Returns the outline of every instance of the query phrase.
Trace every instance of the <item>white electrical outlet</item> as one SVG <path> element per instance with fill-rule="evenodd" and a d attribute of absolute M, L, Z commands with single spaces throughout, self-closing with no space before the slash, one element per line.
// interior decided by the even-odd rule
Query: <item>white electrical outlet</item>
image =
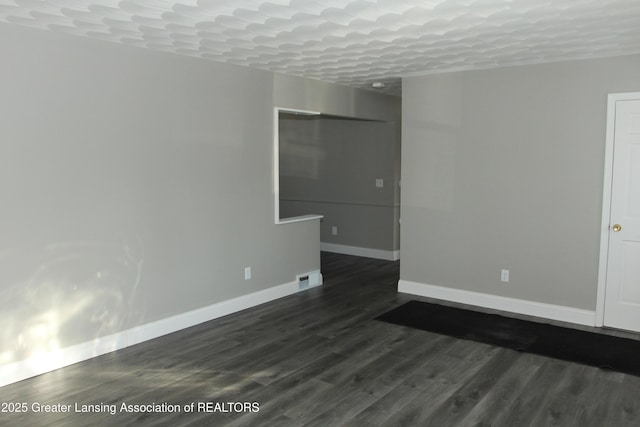
<path fill-rule="evenodd" d="M 251 267 L 245 267 L 244 272 L 244 276 L 245 280 L 247 280 L 251 279 L 252 275 Z"/>
<path fill-rule="evenodd" d="M 376 179 L 376 187 L 379 188 L 383 188 L 384 186 L 384 180 L 382 179 Z"/>
<path fill-rule="evenodd" d="M 501 281 L 506 283 L 509 282 L 509 270 L 503 269 L 501 271 Z"/>
<path fill-rule="evenodd" d="M 338 234 L 338 230 L 337 226 L 332 226 L 332 235 L 336 236 Z"/>

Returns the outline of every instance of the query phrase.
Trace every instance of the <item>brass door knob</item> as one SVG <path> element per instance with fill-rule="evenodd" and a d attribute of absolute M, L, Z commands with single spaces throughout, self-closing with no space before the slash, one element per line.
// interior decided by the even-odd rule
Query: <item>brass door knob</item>
<path fill-rule="evenodd" d="M 621 231 L 622 228 L 620 224 L 614 224 L 612 228 L 612 229 L 614 232 L 618 232 Z"/>

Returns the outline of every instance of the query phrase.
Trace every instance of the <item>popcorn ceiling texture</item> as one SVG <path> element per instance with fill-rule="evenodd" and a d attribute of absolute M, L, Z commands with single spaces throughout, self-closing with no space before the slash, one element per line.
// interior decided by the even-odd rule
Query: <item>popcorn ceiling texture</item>
<path fill-rule="evenodd" d="M 445 71 L 471 69 L 640 53 L 640 0 L 235 0 L 0 0 L 0 21 L 212 60 L 369 89 L 374 81 L 385 82 L 386 88 L 377 90 L 400 95 L 401 77 Z"/>

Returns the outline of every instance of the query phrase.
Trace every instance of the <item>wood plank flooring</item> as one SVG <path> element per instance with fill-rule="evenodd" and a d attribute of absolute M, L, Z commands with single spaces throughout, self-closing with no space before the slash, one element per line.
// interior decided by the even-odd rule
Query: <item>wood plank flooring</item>
<path fill-rule="evenodd" d="M 30 412 L 21 414 L 0 413 L 0 425 L 61 426 L 91 425 L 112 426 L 201 426 L 553 426 L 640 426 L 640 378 L 375 321 L 376 316 L 413 298 L 396 292 L 399 263 L 334 254 L 322 253 L 323 286 L 50 373 L 1 388 L 0 402 L 27 403 Z M 116 413 L 33 413 L 33 403 L 76 405 L 116 405 Z M 121 411 L 121 405 L 150 403 L 178 405 L 179 412 L 132 413 Z M 205 402 L 224 404 L 217 409 L 230 410 L 229 402 L 257 402 L 259 412 L 206 412 Z M 195 412 L 184 411 L 194 402 Z"/>

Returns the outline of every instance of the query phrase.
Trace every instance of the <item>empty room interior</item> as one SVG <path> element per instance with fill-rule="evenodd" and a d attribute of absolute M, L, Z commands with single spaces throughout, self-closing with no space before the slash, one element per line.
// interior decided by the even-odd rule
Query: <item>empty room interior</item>
<path fill-rule="evenodd" d="M 0 283 L 0 425 L 126 425 L 455 426 L 640 425 L 640 364 L 632 356 L 640 344 L 640 4 L 637 0 L 344 0 L 141 1 L 125 0 L 0 0 Z M 513 325 L 545 329 L 531 340 Z"/>

